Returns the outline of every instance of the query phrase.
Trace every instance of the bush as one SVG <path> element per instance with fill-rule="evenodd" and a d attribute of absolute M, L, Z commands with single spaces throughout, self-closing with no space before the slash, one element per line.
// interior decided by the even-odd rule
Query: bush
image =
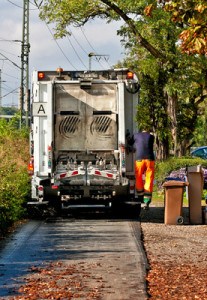
<path fill-rule="evenodd" d="M 170 177 L 184 179 L 185 171 L 186 173 L 186 168 L 192 166 L 196 166 L 201 165 L 202 168 L 204 172 L 204 177 L 205 185 L 207 185 L 207 161 L 199 158 L 186 157 L 182 157 L 180 158 L 170 158 L 163 162 L 156 162 L 155 173 L 155 181 L 154 190 L 157 190 L 158 192 L 162 190 L 162 185 L 165 181 L 165 177 Z"/>
<path fill-rule="evenodd" d="M 21 130 L 16 129 L 16 120 L 12 120 L 8 122 L 0 118 L 0 234 L 4 233 L 14 222 L 24 217 L 25 211 L 25 205 L 26 201 L 29 196 L 30 192 L 30 180 L 27 169 L 27 165 L 29 161 L 29 151 L 28 130 L 24 129 L 20 131 Z"/>

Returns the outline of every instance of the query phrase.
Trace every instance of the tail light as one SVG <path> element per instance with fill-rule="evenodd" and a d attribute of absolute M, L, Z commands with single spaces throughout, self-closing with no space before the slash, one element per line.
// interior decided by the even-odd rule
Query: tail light
<path fill-rule="evenodd" d="M 31 158 L 30 163 L 28 165 L 28 169 L 29 175 L 32 175 L 30 176 L 34 175 L 34 160 L 35 159 Z"/>
<path fill-rule="evenodd" d="M 52 189 L 58 189 L 58 186 L 56 185 L 52 185 Z"/>
<path fill-rule="evenodd" d="M 43 200 L 44 192 L 44 187 L 41 185 L 39 185 L 38 190 L 39 201 L 42 201 Z"/>

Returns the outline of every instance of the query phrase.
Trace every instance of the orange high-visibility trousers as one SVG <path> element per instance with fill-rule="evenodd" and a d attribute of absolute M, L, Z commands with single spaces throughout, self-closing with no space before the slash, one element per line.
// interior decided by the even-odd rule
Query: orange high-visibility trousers
<path fill-rule="evenodd" d="M 138 161 L 140 160 L 135 161 L 135 165 L 136 189 L 138 196 L 138 198 L 142 199 L 143 197 L 145 203 L 150 202 L 151 202 L 153 188 L 153 184 L 155 169 L 155 161 L 151 161 L 147 159 L 141 159 L 143 160 Z M 145 176 L 145 181 L 143 181 L 143 173 Z"/>

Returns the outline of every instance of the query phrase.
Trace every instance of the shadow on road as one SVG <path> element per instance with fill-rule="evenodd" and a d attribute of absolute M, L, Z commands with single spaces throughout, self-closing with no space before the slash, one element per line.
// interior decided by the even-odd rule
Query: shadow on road
<path fill-rule="evenodd" d="M 157 206 L 153 206 L 148 210 L 144 210 L 142 209 L 140 213 L 140 220 L 143 224 L 144 222 L 151 223 L 164 223 L 164 206 L 156 207 Z M 188 207 L 183 207 L 182 211 L 182 215 L 184 218 L 184 223 L 187 224 L 189 223 L 189 211 Z"/>
<path fill-rule="evenodd" d="M 135 220 L 139 219 L 140 215 L 141 208 L 140 205 L 135 205 L 133 206 L 122 206 L 118 207 L 118 206 L 107 209 L 85 208 L 80 208 L 68 210 L 62 210 L 56 211 L 50 208 L 36 209 L 33 211 L 29 211 L 28 215 L 29 219 L 38 220 L 45 220 L 48 222 L 58 221 L 60 219 L 71 219 L 87 219 L 91 220 L 96 219 L 94 220 L 101 219 L 108 219 L 113 220 L 122 219 L 126 221 L 127 219 L 131 220 L 135 219 Z"/>

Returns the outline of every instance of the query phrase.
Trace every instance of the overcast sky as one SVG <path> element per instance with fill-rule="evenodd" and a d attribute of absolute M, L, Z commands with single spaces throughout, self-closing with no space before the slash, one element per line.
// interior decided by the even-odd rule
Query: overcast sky
<path fill-rule="evenodd" d="M 29 30 L 30 34 L 29 39 L 31 47 L 29 58 L 30 75 L 33 70 L 56 70 L 59 66 L 66 70 L 85 70 L 89 68 L 89 61 L 88 54 L 92 52 L 99 55 L 108 55 L 106 56 L 98 56 L 92 60 L 92 69 L 109 69 L 112 65 L 116 64 L 118 60 L 122 60 L 124 51 L 121 46 L 120 39 L 117 35 L 116 32 L 120 25 L 116 22 L 109 24 L 99 20 L 91 22 L 81 29 L 71 27 L 72 36 L 60 40 L 54 41 L 52 33 L 52 26 L 47 26 L 44 21 L 39 20 L 38 15 L 39 11 L 33 4 L 33 0 L 30 0 L 30 15 Z M 20 86 L 21 74 L 20 70 L 17 66 L 21 67 L 21 43 L 13 40 L 22 40 L 23 0 L 0 0 L 0 58 L 1 80 L 1 93 L 3 106 L 16 106 L 18 103 L 18 87 Z"/>

